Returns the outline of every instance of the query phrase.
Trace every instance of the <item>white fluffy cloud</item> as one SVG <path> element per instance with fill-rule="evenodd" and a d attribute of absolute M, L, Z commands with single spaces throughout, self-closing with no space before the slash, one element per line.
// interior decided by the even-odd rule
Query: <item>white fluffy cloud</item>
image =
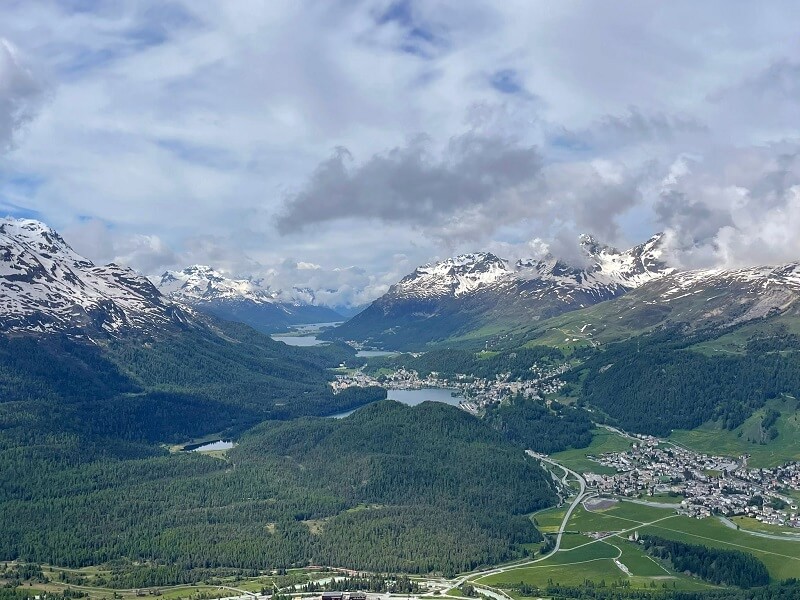
<path fill-rule="evenodd" d="M 512 251 L 533 238 L 570 258 L 578 232 L 589 232 L 617 246 L 640 241 L 664 227 L 675 239 L 676 259 L 688 264 L 777 262 L 800 258 L 790 230 L 798 220 L 794 157 L 800 136 L 798 42 L 790 2 L 729 6 L 729 2 L 585 2 L 366 0 L 324 3 L 170 0 L 144 0 L 134 3 L 11 2 L 3 7 L 0 50 L 0 147 L 8 149 L 0 158 L 0 207 L 14 214 L 39 217 L 70 234 L 72 243 L 97 260 L 123 260 L 145 271 L 205 262 L 239 275 L 286 271 L 301 285 L 354 302 L 376 293 L 417 264 L 457 251 L 490 247 Z"/>

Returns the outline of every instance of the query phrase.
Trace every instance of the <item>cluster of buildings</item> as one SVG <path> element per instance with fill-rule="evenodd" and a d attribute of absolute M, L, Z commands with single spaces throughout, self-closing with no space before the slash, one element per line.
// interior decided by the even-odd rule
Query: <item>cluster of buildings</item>
<path fill-rule="evenodd" d="M 354 591 L 324 591 L 321 596 L 321 600 L 367 600 L 367 594 L 360 591 L 352 592 Z"/>
<path fill-rule="evenodd" d="M 795 462 L 769 469 L 749 469 L 746 464 L 746 456 L 739 460 L 700 453 L 643 435 L 628 451 L 603 454 L 592 459 L 602 465 L 616 469 L 613 475 L 586 474 L 587 483 L 601 493 L 632 497 L 666 494 L 684 497 L 676 507 L 679 513 L 701 518 L 714 514 L 726 516 L 749 516 L 765 523 L 800 528 L 800 513 L 795 499 L 788 495 L 787 491 L 800 490 L 800 463 Z"/>
<path fill-rule="evenodd" d="M 335 394 L 349 387 L 361 387 L 378 386 L 383 385 L 374 378 L 360 371 L 356 371 L 351 374 L 342 374 L 336 375 L 336 379 L 330 383 Z"/>
<path fill-rule="evenodd" d="M 462 376 L 449 384 L 457 388 L 464 397 L 463 407 L 471 412 L 477 412 L 491 405 L 498 404 L 507 397 L 520 395 L 526 398 L 536 398 L 543 399 L 548 395 L 559 393 L 564 384 L 559 377 L 569 369 L 569 365 L 541 366 L 534 364 L 530 369 L 530 379 L 512 380 L 509 373 L 498 374 L 493 379 Z"/>
<path fill-rule="evenodd" d="M 385 375 L 378 378 L 369 375 L 360 370 L 352 373 L 336 375 L 336 380 L 330 383 L 335 393 L 351 386 L 365 387 L 370 386 L 380 386 L 388 389 L 403 390 L 412 390 L 430 388 L 447 388 L 455 390 L 455 386 L 451 385 L 445 380 L 439 379 L 434 373 L 426 377 L 420 377 L 416 371 L 400 368 L 389 375 Z"/>
<path fill-rule="evenodd" d="M 531 368 L 531 379 L 521 380 L 511 380 L 510 373 L 499 374 L 492 378 L 479 378 L 464 374 L 458 374 L 450 379 L 437 372 L 432 372 L 423 378 L 417 371 L 400 368 L 389 374 L 376 378 L 359 371 L 347 374 L 339 374 L 331 384 L 335 393 L 350 386 L 381 386 L 388 389 L 407 390 L 430 388 L 451 389 L 465 399 L 459 404 L 463 409 L 476 414 L 487 407 L 499 403 L 504 399 L 518 394 L 528 398 L 543 398 L 547 395 L 557 393 L 564 384 L 558 377 L 569 369 L 569 364 L 543 367 L 534 364 Z"/>

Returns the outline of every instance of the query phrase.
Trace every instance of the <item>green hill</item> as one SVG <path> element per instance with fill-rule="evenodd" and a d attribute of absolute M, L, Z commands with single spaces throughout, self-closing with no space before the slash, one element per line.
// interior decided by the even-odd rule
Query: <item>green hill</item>
<path fill-rule="evenodd" d="M 81 446 L 74 436 L 32 432 L 28 444 L 0 449 L 0 557 L 79 567 L 125 558 L 152 564 L 174 564 L 183 580 L 204 576 L 204 569 L 222 567 L 259 569 L 309 564 L 325 564 L 378 571 L 455 572 L 520 556 L 523 544 L 541 539 L 526 514 L 555 502 L 550 478 L 537 463 L 474 417 L 444 404 L 428 403 L 412 408 L 387 400 L 367 406 L 345 419 L 302 419 L 267 422 L 246 433 L 224 461 L 191 453 L 124 459 L 96 458 L 90 461 L 80 455 Z"/>

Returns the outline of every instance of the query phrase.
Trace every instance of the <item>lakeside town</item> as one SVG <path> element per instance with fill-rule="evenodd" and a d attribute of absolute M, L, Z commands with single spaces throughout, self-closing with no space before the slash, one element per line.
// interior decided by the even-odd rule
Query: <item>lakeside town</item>
<path fill-rule="evenodd" d="M 665 495 L 684 498 L 675 508 L 679 512 L 699 519 L 713 515 L 751 517 L 765 524 L 800 528 L 800 517 L 797 500 L 787 493 L 800 490 L 800 463 L 794 462 L 768 469 L 747 468 L 746 456 L 736 460 L 730 458 L 699 453 L 651 436 L 637 436 L 637 441 L 628 451 L 608 453 L 589 458 L 601 465 L 615 469 L 617 473 L 609 475 L 590 473 L 584 474 L 587 484 L 600 493 L 628 497 L 648 497 Z"/>
<path fill-rule="evenodd" d="M 785 526 L 800 529 L 800 511 L 797 499 L 786 493 L 790 491 L 800 491 L 800 463 L 795 462 L 769 469 L 752 469 L 747 467 L 747 456 L 736 459 L 697 452 L 652 436 L 635 435 L 636 441 L 629 450 L 588 457 L 599 464 L 615 470 L 615 474 L 584 473 L 587 485 L 601 494 L 633 498 L 666 496 L 676 500 L 672 504 L 678 513 L 698 518 L 716 515 L 725 517 L 746 516 L 768 525 Z M 416 371 L 403 368 L 375 377 L 360 370 L 345 374 L 339 374 L 331 384 L 335 392 L 353 386 L 381 386 L 390 390 L 447 389 L 460 398 L 459 407 L 474 414 L 515 395 L 543 400 L 549 395 L 557 393 L 564 384 L 559 377 L 569 368 L 568 364 L 552 366 L 531 366 L 531 380 L 510 380 L 510 374 L 499 374 L 494 379 L 479 378 L 462 374 L 449 378 L 435 372 L 423 377 Z"/>
<path fill-rule="evenodd" d="M 455 395 L 463 398 L 459 405 L 462 409 L 475 414 L 512 396 L 521 395 L 526 398 L 536 398 L 544 400 L 546 396 L 557 393 L 564 384 L 558 377 L 569 369 L 569 363 L 552 366 L 542 366 L 535 364 L 530 367 L 531 379 L 519 380 L 512 380 L 509 373 L 497 374 L 494 379 L 481 378 L 459 373 L 452 378 L 445 377 L 435 371 L 424 377 L 414 370 L 399 368 L 390 373 L 374 377 L 360 370 L 345 374 L 338 374 L 331 385 L 335 393 L 352 386 L 380 386 L 390 390 L 416 390 L 428 388 L 449 389 Z"/>

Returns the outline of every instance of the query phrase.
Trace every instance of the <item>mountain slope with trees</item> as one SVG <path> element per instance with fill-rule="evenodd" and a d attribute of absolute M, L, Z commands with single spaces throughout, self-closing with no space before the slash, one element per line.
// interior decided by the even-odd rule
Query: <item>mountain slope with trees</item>
<path fill-rule="evenodd" d="M 69 433 L 33 432 L 25 445 L 16 444 L 7 430 L 0 437 L 0 511 L 0 560 L 17 559 L 70 566 L 96 564 L 125 557 L 132 560 L 178 565 L 180 573 L 202 568 L 229 567 L 259 569 L 311 564 L 326 564 L 377 571 L 444 572 L 449 574 L 523 555 L 521 544 L 541 539 L 527 514 L 556 501 L 550 478 L 534 461 L 475 418 L 453 407 L 429 402 L 412 408 L 388 400 L 370 405 L 343 419 L 304 419 L 264 423 L 240 438 L 240 444 L 220 460 L 192 453 L 169 455 L 151 448 L 151 455 L 123 460 L 85 452 L 80 437 Z"/>

